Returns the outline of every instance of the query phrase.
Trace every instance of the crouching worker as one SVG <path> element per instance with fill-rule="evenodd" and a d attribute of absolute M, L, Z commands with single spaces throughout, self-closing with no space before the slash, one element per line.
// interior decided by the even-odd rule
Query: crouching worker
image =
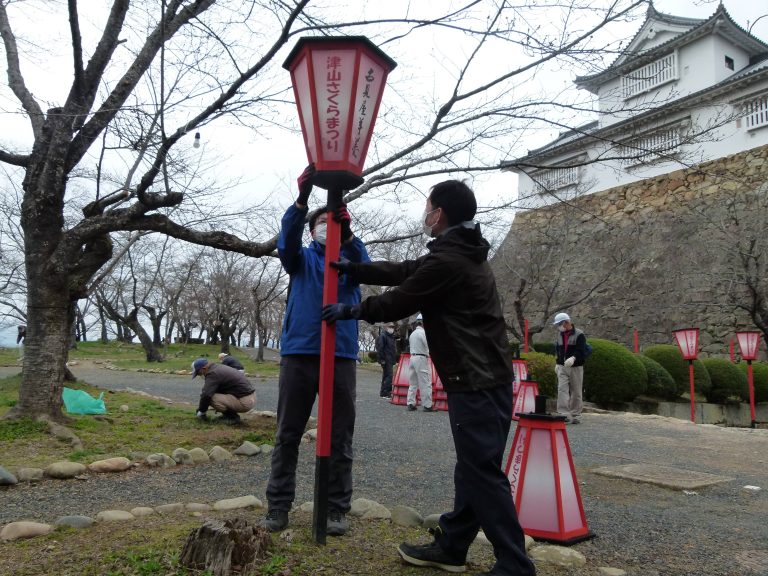
<path fill-rule="evenodd" d="M 223 424 L 236 425 L 241 423 L 240 413 L 247 412 L 253 408 L 256 400 L 255 389 L 244 373 L 223 364 L 212 363 L 203 357 L 193 361 L 192 367 L 193 371 L 192 376 L 193 380 L 199 374 L 203 375 L 205 380 L 196 414 L 197 418 L 207 420 L 207 411 L 209 407 L 220 413 L 221 417 L 215 421 Z"/>

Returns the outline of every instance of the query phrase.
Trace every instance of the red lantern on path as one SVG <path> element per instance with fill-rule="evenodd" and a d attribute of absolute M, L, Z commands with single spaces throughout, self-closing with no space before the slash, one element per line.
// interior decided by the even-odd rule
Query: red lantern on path
<path fill-rule="evenodd" d="M 588 528 L 567 435 L 564 416 L 536 413 L 520 414 L 505 472 L 508 477 L 520 524 L 526 534 L 536 539 L 568 545 L 576 543 L 595 536 Z"/>
<path fill-rule="evenodd" d="M 338 260 L 340 249 L 340 227 L 332 216 L 333 211 L 341 205 L 344 191 L 359 186 L 364 180 L 361 175 L 388 73 L 397 65 L 364 36 L 347 37 L 306 37 L 299 40 L 282 66 L 290 72 L 308 159 L 317 169 L 312 183 L 328 190 L 327 202 L 328 212 L 325 255 L 323 305 L 336 303 L 338 298 L 338 274 L 329 264 Z M 323 322 L 321 333 L 321 348 L 313 521 L 313 536 L 318 543 L 324 544 L 326 540 L 326 523 L 331 432 L 335 347 L 335 326 Z"/>
<path fill-rule="evenodd" d="M 538 385 L 536 382 L 529 380 L 523 380 L 520 384 L 514 403 L 512 419 L 515 420 L 519 420 L 519 414 L 524 413 L 534 412 L 536 406 L 535 402 L 536 398 L 539 394 Z"/>
<path fill-rule="evenodd" d="M 695 422 L 694 374 L 693 360 L 696 360 L 698 351 L 699 328 L 689 328 L 672 331 L 675 337 L 684 359 L 689 362 L 690 399 L 691 409 L 691 421 Z"/>
<path fill-rule="evenodd" d="M 737 332 L 736 334 L 742 358 L 747 361 L 748 367 L 747 369 L 748 375 L 751 427 L 755 429 L 756 421 L 753 372 L 752 361 L 757 359 L 757 354 L 760 337 L 760 333 L 753 331 L 747 331 L 745 332 Z"/>

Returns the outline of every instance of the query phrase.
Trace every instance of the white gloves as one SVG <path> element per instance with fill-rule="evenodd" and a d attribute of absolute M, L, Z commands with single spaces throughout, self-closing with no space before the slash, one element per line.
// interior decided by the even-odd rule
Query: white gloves
<path fill-rule="evenodd" d="M 572 356 L 570 357 L 564 361 L 564 366 L 567 367 L 572 367 L 576 360 L 575 356 Z"/>
<path fill-rule="evenodd" d="M 198 419 L 205 420 L 207 419 L 207 415 L 205 412 L 197 411 L 196 414 L 196 416 Z"/>

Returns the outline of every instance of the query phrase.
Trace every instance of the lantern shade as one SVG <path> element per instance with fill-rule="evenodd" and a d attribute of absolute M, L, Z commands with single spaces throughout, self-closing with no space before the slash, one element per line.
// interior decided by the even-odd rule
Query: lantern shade
<path fill-rule="evenodd" d="M 748 361 L 756 360 L 760 336 L 760 333 L 755 331 L 748 331 L 746 332 L 737 332 L 736 334 L 742 358 Z"/>
<path fill-rule="evenodd" d="M 696 360 L 698 351 L 699 328 L 688 328 L 672 331 L 675 337 L 678 345 L 685 360 Z"/>
<path fill-rule="evenodd" d="M 523 380 L 520 385 L 514 401 L 512 420 L 519 420 L 519 414 L 524 413 L 530 413 L 535 412 L 536 403 L 535 399 L 539 394 L 538 384 L 536 382 L 529 380 Z"/>
<path fill-rule="evenodd" d="M 308 159 L 317 168 L 313 183 L 325 189 L 338 188 L 348 190 L 363 183 L 362 172 L 387 76 L 397 64 L 364 36 L 344 37 L 304 37 L 299 40 L 282 66 L 290 71 Z"/>
<path fill-rule="evenodd" d="M 528 380 L 528 374 L 527 361 L 520 359 L 513 359 L 512 362 L 514 374 L 515 379 L 513 385 L 513 394 L 515 397 L 518 393 L 520 385 L 523 380 Z"/>

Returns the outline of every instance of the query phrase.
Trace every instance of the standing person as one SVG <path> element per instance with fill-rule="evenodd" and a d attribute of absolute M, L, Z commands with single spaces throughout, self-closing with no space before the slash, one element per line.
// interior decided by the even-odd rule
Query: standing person
<path fill-rule="evenodd" d="M 396 347 L 396 341 L 394 336 L 395 326 L 393 323 L 387 323 L 380 333 L 376 343 L 378 361 L 382 368 L 382 377 L 380 389 L 380 397 L 387 399 L 391 398 L 393 373 L 393 366 L 396 362 L 397 358 Z"/>
<path fill-rule="evenodd" d="M 248 412 L 256 405 L 255 388 L 243 373 L 225 365 L 210 362 L 205 358 L 197 358 L 192 365 L 192 379 L 196 378 L 201 373 L 205 380 L 196 414 L 199 419 L 207 420 L 207 411 L 209 407 L 223 414 L 216 422 L 232 425 L 241 425 L 240 413 Z"/>
<path fill-rule="evenodd" d="M 309 196 L 313 187 L 314 165 L 309 165 L 298 179 L 299 197 L 283 215 L 277 246 L 279 258 L 290 279 L 288 299 L 282 334 L 277 415 L 277 430 L 267 490 L 268 512 L 260 525 L 273 532 L 284 529 L 288 524 L 288 514 L 295 497 L 296 473 L 299 445 L 318 393 L 320 368 L 321 322 L 320 311 L 322 306 L 327 212 L 321 208 L 309 221 L 311 241 L 307 247 L 301 246 Z M 334 371 L 330 467 L 329 477 L 327 534 L 333 536 L 344 535 L 350 525 L 345 515 L 351 508 L 353 445 L 356 392 L 356 362 L 358 355 L 358 332 L 356 320 L 337 323 Z M 353 262 L 370 261 L 362 240 L 353 236 L 350 225 L 351 217 L 343 204 L 332 216 L 341 226 L 341 256 Z M 359 304 L 361 296 L 359 284 L 348 278 L 339 278 L 338 301 L 351 305 Z"/>
<path fill-rule="evenodd" d="M 576 328 L 567 313 L 562 312 L 555 315 L 553 324 L 559 330 L 555 340 L 556 352 L 556 372 L 558 380 L 557 412 L 566 417 L 567 422 L 573 424 L 579 424 L 583 406 L 582 396 L 583 386 L 584 362 L 586 355 L 586 337 L 582 331 Z"/>
<path fill-rule="evenodd" d="M 232 356 L 226 353 L 222 352 L 218 356 L 220 363 L 235 369 L 241 372 L 245 371 L 244 367 L 241 362 Z"/>
<path fill-rule="evenodd" d="M 340 262 L 334 266 L 349 277 L 364 283 L 396 286 L 382 295 L 369 297 L 359 305 L 336 304 L 323 307 L 323 318 L 330 321 L 352 318 L 374 322 L 389 321 L 409 316 L 420 310 L 433 361 L 447 394 L 449 417 L 457 459 L 454 474 L 454 509 L 441 515 L 433 543 L 423 545 L 401 544 L 397 551 L 407 563 L 457 572 L 465 570 L 466 553 L 481 527 L 492 544 L 497 561 L 490 574 L 497 576 L 533 576 L 536 570 L 525 552 L 524 535 L 518 520 L 507 477 L 501 468 L 512 417 L 512 370 L 505 327 L 494 277 L 487 260 L 490 246 L 481 234 L 479 225 L 472 221 L 476 212 L 476 202 L 473 191 L 462 181 L 448 180 L 435 185 L 430 191 L 422 221 L 425 233 L 436 238 L 427 245 L 429 253 L 417 259 L 400 263 L 381 262 L 364 264 Z"/>
<path fill-rule="evenodd" d="M 421 403 L 425 412 L 433 412 L 432 403 L 432 386 L 429 362 L 429 349 L 423 325 L 422 315 L 418 314 L 414 323 L 414 327 L 409 339 L 410 360 L 409 375 L 409 386 L 407 396 L 407 410 L 416 411 L 416 394 L 418 389 L 421 396 Z"/>

